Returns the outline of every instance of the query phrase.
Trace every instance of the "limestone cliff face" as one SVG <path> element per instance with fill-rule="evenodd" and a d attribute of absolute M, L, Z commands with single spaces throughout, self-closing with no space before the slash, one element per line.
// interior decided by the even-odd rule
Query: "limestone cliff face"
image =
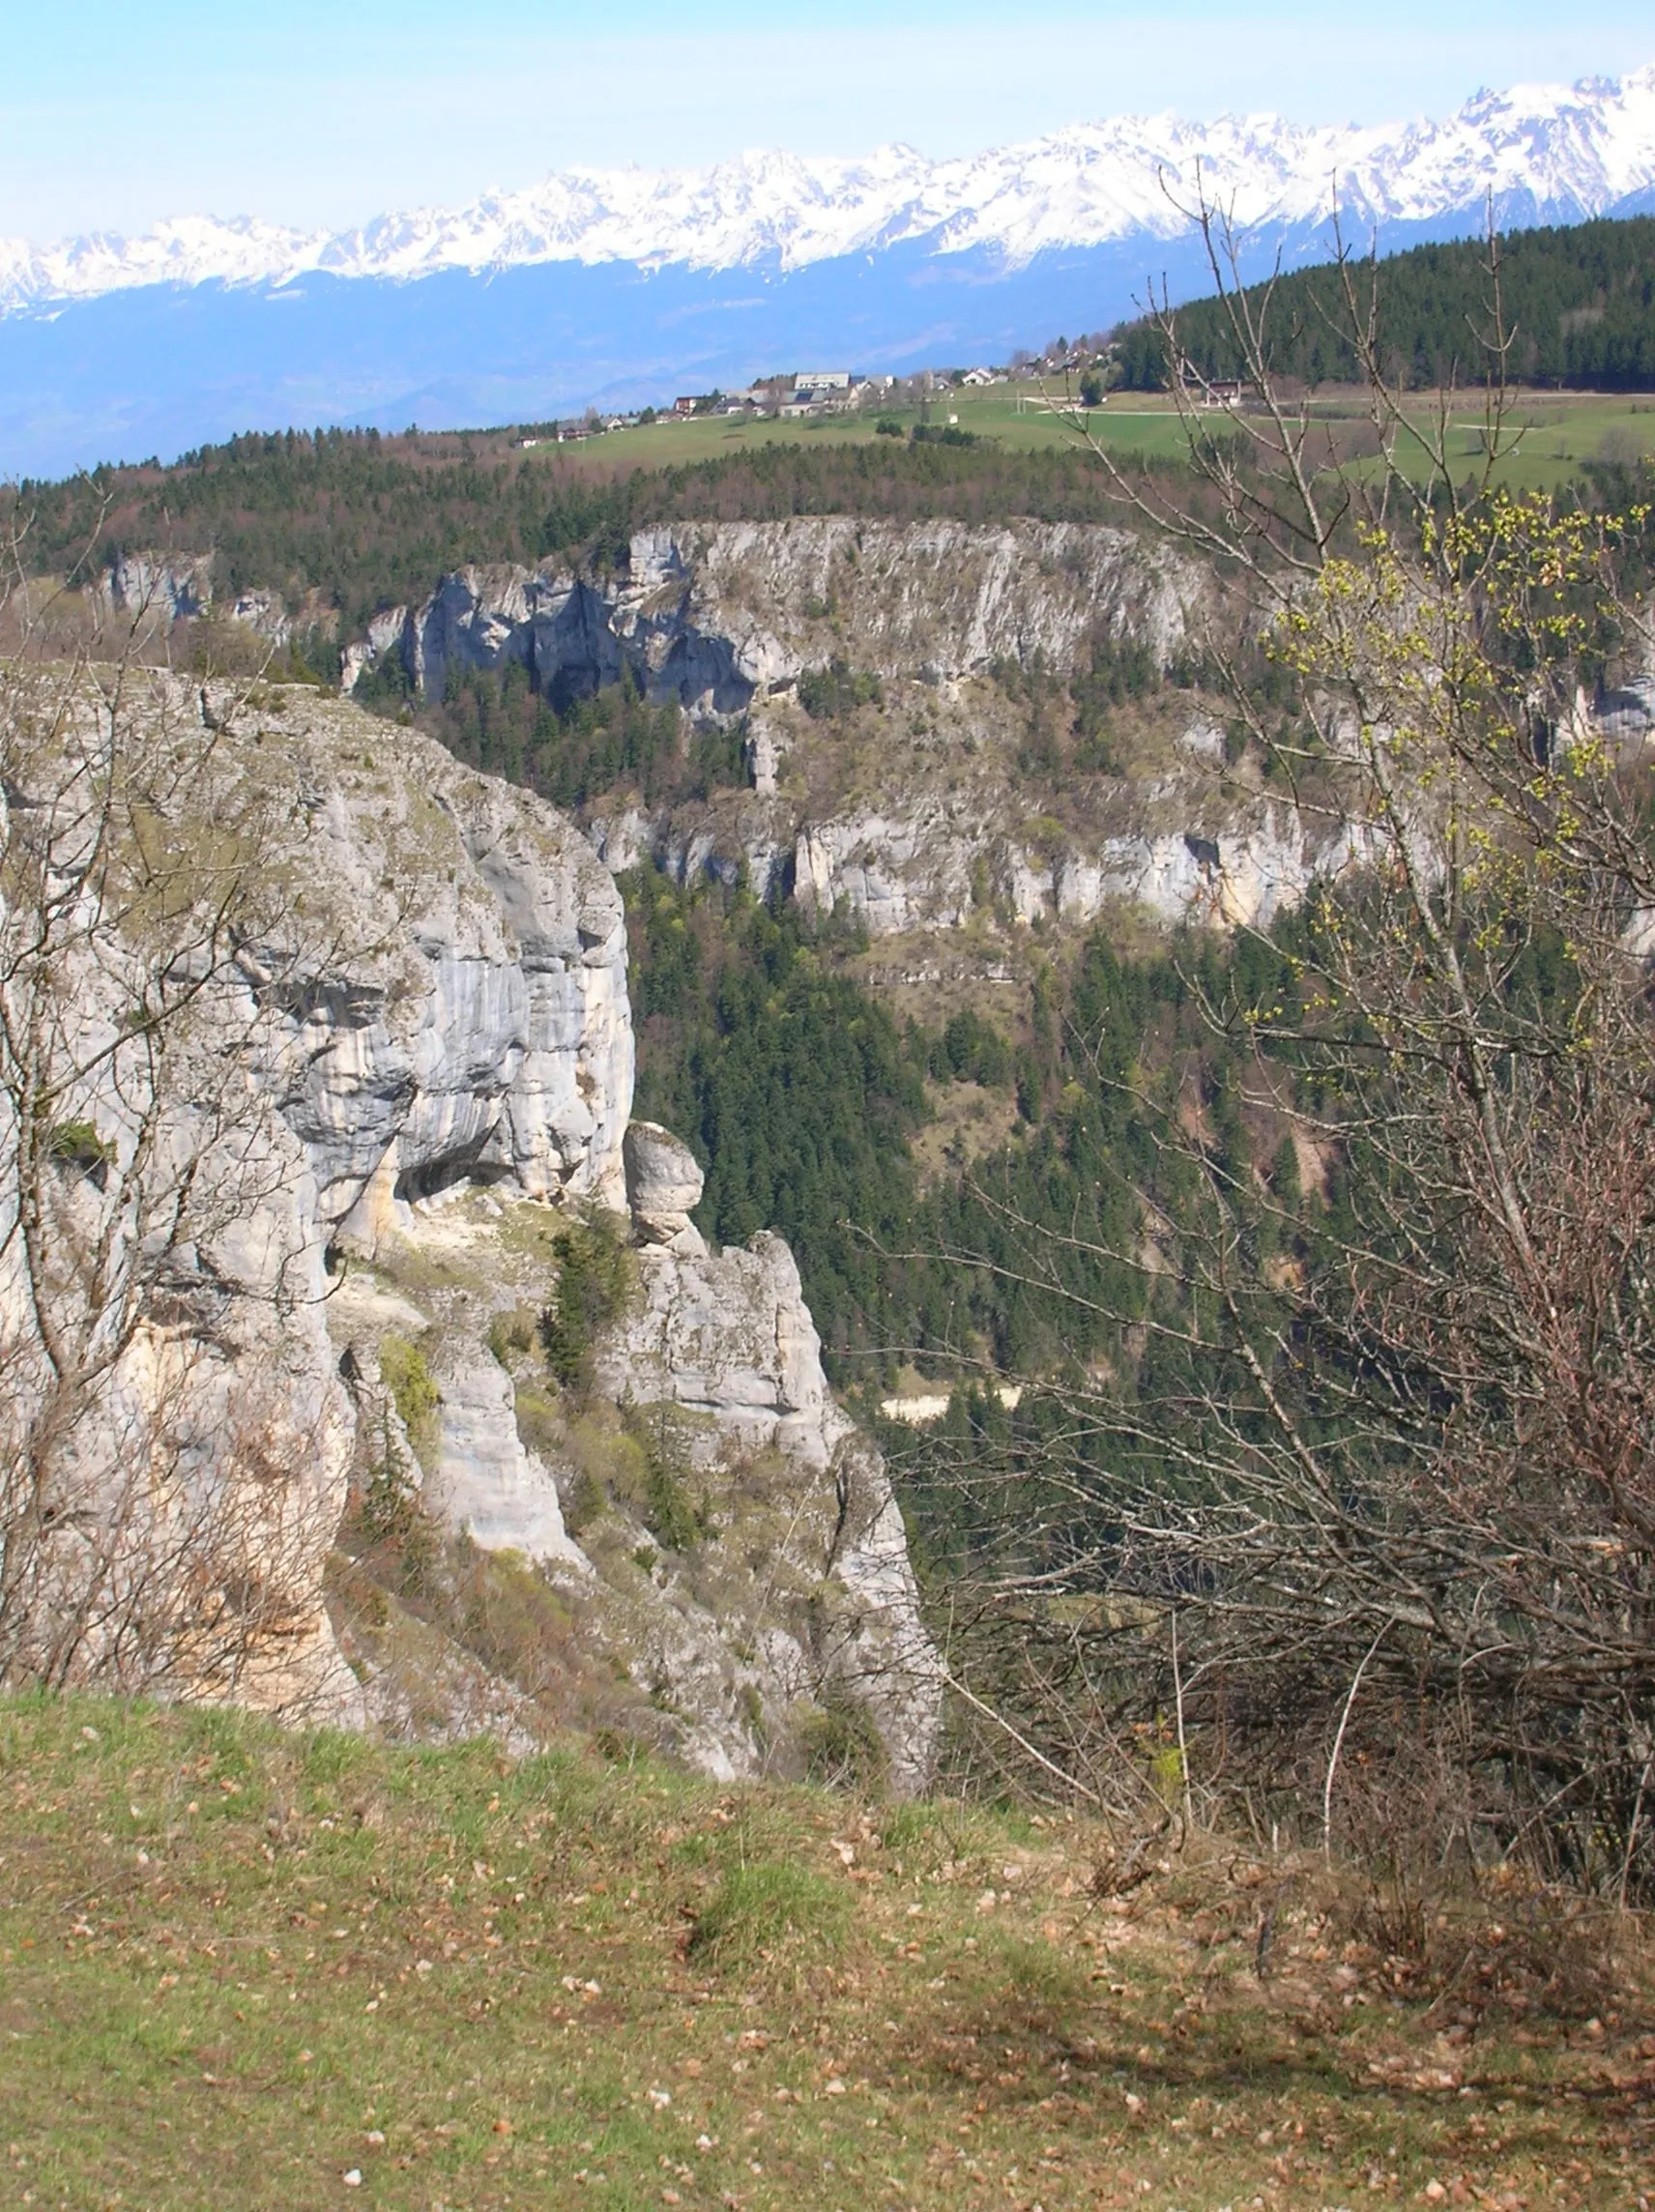
<path fill-rule="evenodd" d="M 0 1336 L 7 1400 L 0 1413 L 0 1480 L 11 1572 L 0 1679 L 65 1683 L 273 1708 L 308 1724 L 355 1725 L 363 1718 L 358 1684 L 341 1660 L 322 1596 L 324 1566 L 346 1501 L 355 1419 L 322 1316 L 323 1273 L 312 1208 L 314 1188 L 298 1143 L 268 1114 L 238 1114 L 203 1145 L 189 1100 L 146 1128 L 156 1151 L 189 1163 L 189 1197 L 164 1192 L 184 1230 L 151 1293 L 128 1318 L 119 1293 L 101 1307 L 115 1354 L 93 1362 L 69 1416 L 53 1412 L 51 1374 L 33 1353 L 24 1317 L 40 1293 L 21 1264 L 14 1180 L 0 1177 Z M 22 1436 L 38 1420 L 54 1442 L 41 1471 L 42 1541 L 31 1548 L 16 1526 Z M 52 1208 L 53 1235 L 108 1226 L 90 1189 Z M 118 1247 L 137 1218 L 152 1224 L 159 1209 L 138 1201 L 117 1226 L 108 1275 L 127 1264 Z M 68 1307 L 80 1287 L 68 1269 L 53 1303 L 72 1340 L 80 1324 Z M 81 1101 L 96 1126 L 118 1130 L 113 1102 L 94 1091 Z M 0 1149 L 15 1158 L 14 1137 L 0 1109 Z"/>
<path fill-rule="evenodd" d="M 534 1198 L 620 1202 L 624 1186 L 621 1147 L 630 1108 L 633 1062 L 622 903 L 610 876 L 563 818 L 530 796 L 466 771 L 427 739 L 284 690 L 281 720 L 257 742 L 280 746 L 305 794 L 304 866 L 311 908 L 325 915 L 342 956 L 302 989 L 285 986 L 285 1029 L 268 1077 L 285 1123 L 303 1143 L 318 1187 L 318 1217 L 334 1235 L 366 1250 L 406 1217 L 410 1201 L 461 1180 L 503 1180 Z"/>
<path fill-rule="evenodd" d="M 1130 532 L 1092 524 L 890 522 L 837 516 L 769 522 L 659 526 L 634 535 L 624 563 L 607 577 L 578 576 L 560 564 L 471 566 L 444 577 L 423 604 L 384 609 L 343 652 L 347 693 L 363 670 L 392 656 L 425 696 L 441 694 L 452 671 L 522 665 L 542 692 L 585 694 L 630 674 L 647 697 L 705 721 L 746 717 L 755 789 L 645 814 L 624 798 L 597 804 L 586 826 L 595 851 L 617 870 L 652 858 L 686 882 L 708 872 L 749 881 L 818 913 L 849 912 L 875 937 L 961 928 L 985 907 L 1014 921 L 1087 925 L 1114 905 L 1135 905 L 1160 922 L 1267 923 L 1317 874 L 1344 863 L 1341 826 L 1307 837 L 1303 818 L 1220 772 L 1223 738 L 1197 698 L 1157 757 L 1118 775 L 1055 776 L 1028 764 L 1019 720 L 990 679 L 996 668 L 1075 671 L 1099 644 L 1142 647 L 1164 668 L 1197 642 L 1212 599 L 1211 581 L 1176 551 Z M 858 746 L 800 712 L 798 679 L 836 660 L 886 685 Z M 191 612 L 209 587 L 200 566 L 131 557 L 114 580 L 125 597 Z"/>
<path fill-rule="evenodd" d="M 295 625 L 284 600 L 276 592 L 253 587 L 227 598 L 217 595 L 213 555 L 172 555 L 153 552 L 122 552 L 101 578 L 97 594 L 103 612 L 141 631 L 163 628 L 211 614 L 226 618 L 273 646 L 285 645 Z"/>
<path fill-rule="evenodd" d="M 720 1637 L 697 1634 L 689 1609 L 659 1608 L 655 1660 L 678 1684 L 697 1683 L 697 1732 L 721 1771 L 761 1772 L 767 1750 L 799 1710 L 818 1709 L 837 1692 L 851 1696 L 870 1714 L 885 1745 L 891 1782 L 904 1793 L 924 1788 L 934 1767 L 941 1715 L 943 1672 L 922 1627 L 903 1527 L 880 1454 L 834 1403 L 823 1373 L 820 1345 L 791 1251 L 779 1237 L 761 1232 L 745 1249 L 711 1253 L 647 1247 L 640 1255 L 641 1293 L 604 1350 L 598 1373 L 607 1392 L 680 1410 L 687 1418 L 686 1458 L 711 1486 L 731 1547 L 763 1530 L 763 1573 L 742 1589 L 730 1588 Z M 740 1471 L 769 1460 L 762 1515 L 743 1498 Z"/>
<path fill-rule="evenodd" d="M 1174 738 L 1159 768 L 1137 774 L 1042 784 L 1019 767 L 1017 736 L 984 684 L 960 684 L 926 693 L 919 719 L 898 706 L 853 734 L 825 736 L 795 711 L 769 707 L 766 736 L 793 770 L 783 791 L 721 791 L 688 805 L 647 810 L 629 797 L 596 803 L 585 826 L 595 850 L 617 872 L 653 861 L 682 883 L 745 880 L 766 898 L 793 898 L 811 915 L 848 914 L 874 938 L 957 933 L 978 919 L 1087 926 L 1113 909 L 1134 908 L 1160 925 L 1266 926 L 1320 876 L 1339 873 L 1365 845 L 1360 830 L 1330 805 L 1322 815 L 1277 801 L 1254 773 L 1227 774 Z"/>
<path fill-rule="evenodd" d="M 512 1380 L 503 1365 L 461 1330 L 437 1354 L 433 1371 L 442 1398 L 438 1463 L 424 1485 L 427 1504 L 444 1522 L 487 1551 L 509 1550 L 540 1563 L 591 1574 L 591 1564 L 567 1533 L 555 1476 L 539 1453 L 526 1446 L 518 1428 Z"/>
<path fill-rule="evenodd" d="M 561 1269 L 554 1218 L 495 1188 L 456 1187 L 416 1205 L 371 1265 L 352 1271 L 329 1311 L 330 1324 L 354 1375 L 371 1375 L 377 1348 L 392 1335 L 429 1347 L 440 1402 L 421 1486 L 425 1508 L 479 1551 L 525 1563 L 574 1629 L 576 1688 L 605 1718 L 722 1779 L 803 1771 L 822 1731 L 860 1730 L 889 1786 L 904 1793 L 924 1788 L 934 1770 L 944 1688 L 940 1665 L 923 1628 L 904 1529 L 880 1455 L 833 1402 L 792 1252 L 767 1233 L 744 1249 L 712 1252 L 687 1219 L 703 1181 L 692 1154 L 665 1130 L 642 1123 L 627 1134 L 630 1216 L 600 1230 L 624 1287 L 591 1345 L 590 1372 L 577 1382 L 554 1382 L 533 1319 L 554 1302 Z M 394 1718 L 402 1692 L 371 1672 L 366 1689 L 373 1711 Z M 380 1407 L 357 1384 L 365 1419 L 376 1434 Z M 534 1725 L 520 1704 L 512 1727 Z"/>
<path fill-rule="evenodd" d="M 323 1597 L 324 1570 L 353 1481 L 415 1482 L 427 1519 L 477 1553 L 509 1555 L 577 1627 L 575 1674 L 623 1702 L 628 1724 L 719 1775 L 799 1769 L 810 1724 L 846 1703 L 863 1716 L 898 1788 L 920 1787 L 933 1764 L 940 1688 L 885 1470 L 830 1398 L 792 1254 L 775 1237 L 715 1255 L 689 1222 L 701 1171 L 669 1131 L 630 1121 L 633 1062 L 623 906 L 611 876 L 574 827 L 534 797 L 465 770 L 429 740 L 298 687 L 196 690 L 160 679 L 156 695 L 182 759 L 213 762 L 166 833 L 205 841 L 255 793 L 274 935 L 239 943 L 198 1040 L 200 1067 L 228 1069 L 216 1123 L 199 1143 L 200 1096 L 166 1103 L 156 1144 L 176 1156 L 184 1232 L 78 1447 L 79 1505 L 115 1527 L 130 1499 L 133 1439 L 166 1459 L 145 1482 L 150 1612 L 166 1607 L 179 1656 L 162 1688 L 348 1723 L 418 1712 L 391 1671 L 345 1667 Z M 611 1306 L 589 1346 L 553 1370 L 543 1324 L 571 1260 L 562 1228 L 579 1229 L 608 1260 Z M 509 1717 L 514 1736 L 568 1719 L 450 1651 L 443 1708 Z M 89 970 L 71 1002 L 92 1046 L 142 999 L 144 950 Z M 178 1516 L 217 1532 L 211 1577 L 155 1568 Z M 84 1101 L 100 1143 L 131 1146 L 117 1088 Z M 0 1237 L 0 1337 L 23 1289 Z M 99 1185 L 65 1173 L 66 1208 L 96 1212 Z M 394 1372 L 426 1395 L 398 1408 Z"/>
<path fill-rule="evenodd" d="M 441 690 L 451 669 L 524 664 L 540 689 L 595 690 L 629 670 L 647 696 L 703 719 L 745 716 L 755 789 L 647 813 L 626 798 L 595 804 L 586 826 L 595 850 L 616 870 L 652 859 L 686 883 L 709 873 L 796 899 L 811 913 L 849 912 L 874 937 L 961 929 L 985 908 L 1015 921 L 1087 925 L 1112 907 L 1135 906 L 1161 923 L 1267 924 L 1317 875 L 1346 863 L 1350 834 L 1336 819 L 1307 833 L 1306 817 L 1222 770 L 1223 735 L 1195 694 L 1158 752 L 1114 772 L 1064 777 L 1029 765 L 1026 718 L 992 680 L 999 668 L 1072 673 L 1099 645 L 1142 647 L 1163 668 L 1189 652 L 1208 612 L 1211 583 L 1176 552 L 1112 527 L 1013 521 L 997 527 L 802 517 L 781 522 L 661 527 L 635 535 L 624 566 L 601 584 L 557 568 L 470 568 L 446 577 L 422 607 L 388 611 L 351 651 L 346 677 L 392 653 L 427 694 Z M 852 727 L 823 728 L 799 708 L 798 679 L 836 660 L 883 682 L 884 697 Z"/>
<path fill-rule="evenodd" d="M 632 1062 L 622 905 L 610 875 L 568 823 L 530 796 L 465 771 L 419 735 L 285 696 L 283 744 L 309 786 L 305 868 L 340 942 L 363 947 L 288 1002 L 268 1079 L 283 1125 L 305 1149 L 319 1237 L 359 1254 L 369 1269 L 328 1321 L 357 1373 L 370 1373 L 386 1333 L 426 1344 L 440 1399 L 439 1439 L 422 1484 L 427 1509 L 480 1549 L 517 1554 L 566 1584 L 596 1648 L 608 1651 L 641 1686 L 674 1683 L 668 1743 L 715 1773 L 759 1772 L 828 1695 L 855 1698 L 873 1718 L 898 1787 L 920 1787 L 933 1763 L 940 1694 L 897 1512 L 878 1458 L 832 1402 L 791 1253 L 771 1237 L 745 1252 L 711 1254 L 687 1219 L 702 1187 L 694 1157 L 667 1131 L 630 1122 Z M 578 1485 L 568 1416 L 558 1395 L 532 1440 L 517 1417 L 531 1377 L 514 1378 L 490 1341 L 500 1310 L 543 1308 L 557 1281 L 523 1201 L 605 1207 L 634 1223 L 636 1287 L 598 1351 L 586 1424 L 668 1409 L 688 1418 L 683 1472 L 707 1486 L 711 1516 L 764 1524 L 775 1553 L 763 1584 L 700 1542 L 697 1560 L 644 1576 L 618 1534 L 632 1508 L 610 1499 L 608 1538 L 595 1562 L 567 1532 L 564 1506 Z M 463 1277 L 464 1291 L 419 1285 L 399 1314 L 362 1295 L 435 1269 Z"/>
<path fill-rule="evenodd" d="M 907 524 L 841 517 L 803 517 L 782 522 L 662 526 L 634 535 L 624 568 L 600 584 L 558 567 L 473 566 L 445 577 L 423 606 L 382 619 L 353 649 L 347 676 L 395 651 L 421 691 L 440 696 L 450 669 L 525 664 L 541 688 L 595 689 L 630 669 L 648 697 L 702 714 L 734 715 L 838 655 L 859 669 L 895 676 L 924 670 L 934 682 L 983 670 L 998 659 L 1034 660 L 1065 671 L 1099 627 L 1168 657 L 1182 644 L 1198 586 L 1194 571 L 1173 555 L 1107 526 L 1015 521 L 992 528 L 944 520 Z"/>

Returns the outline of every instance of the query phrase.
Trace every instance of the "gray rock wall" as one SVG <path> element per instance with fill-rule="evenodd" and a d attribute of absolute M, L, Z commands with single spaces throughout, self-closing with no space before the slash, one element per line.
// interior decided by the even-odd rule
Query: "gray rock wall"
<path fill-rule="evenodd" d="M 765 1534 L 769 1559 L 762 1588 L 732 1596 L 732 1616 L 712 1640 L 688 1608 L 658 1608 L 657 1642 L 670 1624 L 674 1683 L 695 1685 L 691 1708 L 703 1758 L 729 1774 L 763 1770 L 752 1716 L 756 1698 L 772 1737 L 838 1693 L 867 1709 L 885 1746 L 891 1784 L 904 1794 L 926 1788 L 935 1770 L 944 1686 L 941 1663 L 924 1630 L 903 1525 L 881 1456 L 831 1397 L 794 1256 L 782 1238 L 762 1232 L 743 1249 L 695 1253 L 647 1245 L 639 1254 L 640 1295 L 601 1351 L 598 1388 L 643 1407 L 671 1406 L 688 1417 L 689 1450 L 702 1470 L 716 1479 L 767 1461 Z M 749 1510 L 742 1541 L 753 1539 Z"/>
<path fill-rule="evenodd" d="M 1182 647 L 1198 591 L 1194 571 L 1174 555 L 1107 526 L 1017 521 L 992 528 L 946 521 L 904 524 L 841 517 L 803 517 L 780 522 L 660 526 L 633 536 L 625 568 L 600 586 L 558 567 L 471 566 L 442 579 L 429 600 L 406 614 L 394 638 L 385 624 L 350 647 L 349 681 L 387 651 L 400 652 L 413 682 L 428 695 L 440 695 L 451 669 L 526 665 L 542 690 L 593 691 L 629 667 L 647 697 L 703 715 L 730 716 L 839 655 L 863 671 L 948 680 L 987 668 L 995 659 L 1041 659 L 1065 671 L 1096 631 L 1144 642 L 1163 660 Z"/>
<path fill-rule="evenodd" d="M 460 1179 L 503 1180 L 529 1196 L 624 1203 L 623 1139 L 630 1110 L 633 1065 L 623 905 L 609 874 L 561 816 L 533 797 L 465 770 L 433 742 L 338 707 L 287 696 L 280 741 L 310 797 L 299 854 L 342 957 L 301 989 L 285 982 L 287 1024 L 268 1077 L 284 1119 L 306 1148 L 324 1225 L 366 1250 L 397 1224 L 412 1201 Z"/>
<path fill-rule="evenodd" d="M 793 1257 L 775 1237 L 714 1255 L 689 1222 L 701 1171 L 670 1131 L 630 1121 L 633 1062 L 623 907 L 611 876 L 574 829 L 534 797 L 465 770 L 429 740 L 300 689 L 162 686 L 173 726 L 212 731 L 214 820 L 238 820 L 237 800 L 259 793 L 273 938 L 244 943 L 222 983 L 223 1019 L 200 1040 L 204 1065 L 229 1067 L 234 1115 L 195 1157 L 182 1103 L 176 1140 L 194 1230 L 118 1368 L 80 1459 L 87 1494 L 116 1515 L 132 1438 L 164 1434 L 185 1477 L 167 1494 L 234 1535 L 225 1587 L 260 1592 L 260 1633 L 225 1651 L 194 1635 L 195 1570 L 162 1594 L 190 1657 L 170 1686 L 345 1723 L 401 1710 L 394 1683 L 375 1674 L 366 1705 L 334 1638 L 322 1586 L 353 1464 L 362 1477 L 380 1429 L 400 1435 L 399 1466 L 449 1528 L 566 1584 L 598 1668 L 624 1668 L 679 1752 L 719 1775 L 765 1772 L 833 1697 L 856 1699 L 874 1719 L 897 1788 L 922 1787 L 933 1766 L 942 1688 L 884 1466 L 831 1400 Z M 693 1468 L 745 1532 L 643 1570 L 649 1523 L 616 1528 L 599 1559 L 568 1536 L 559 1445 L 595 1423 L 623 1461 L 652 1414 L 687 1421 Z M 541 1362 L 533 1377 L 541 1426 L 529 1441 L 517 1382 L 496 1351 L 495 1318 L 544 1312 L 558 1279 L 547 1204 L 623 1211 L 631 1198 L 637 1291 L 599 1347 L 591 1395 L 561 1394 Z M 441 1397 L 420 1471 L 376 1377 L 388 1334 L 421 1348 Z M 94 1041 L 142 991 L 119 966 L 90 980 L 79 1014 Z M 120 1130 L 120 1098 L 90 1099 L 93 1123 Z M 17 1289 L 0 1263 L 0 1324 Z"/>
<path fill-rule="evenodd" d="M 618 873 L 651 859 L 685 886 L 712 877 L 733 885 L 744 877 L 761 897 L 790 896 L 811 915 L 850 914 L 874 938 L 958 931 L 984 903 L 1019 923 L 1051 920 L 1085 927 L 1114 906 L 1131 905 L 1164 925 L 1269 926 L 1276 915 L 1296 905 L 1313 880 L 1341 872 L 1367 848 L 1359 828 L 1333 817 L 1320 824 L 1286 806 L 1229 793 L 1215 818 L 1213 775 L 1188 767 L 1147 800 L 1137 792 L 1124 796 L 1118 828 L 1077 829 L 1054 838 L 1050 821 L 1026 833 L 1013 795 L 895 786 L 885 802 L 814 809 L 804 800 L 720 792 L 710 804 L 651 814 L 635 805 L 591 815 L 586 831 L 595 851 Z"/>

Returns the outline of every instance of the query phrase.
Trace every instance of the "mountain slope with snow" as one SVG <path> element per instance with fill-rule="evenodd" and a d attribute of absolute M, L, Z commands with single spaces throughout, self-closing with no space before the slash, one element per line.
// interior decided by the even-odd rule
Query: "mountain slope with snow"
<path fill-rule="evenodd" d="M 13 312 L 155 283 L 287 283 L 312 273 L 406 280 L 458 268 L 474 272 L 561 261 L 720 270 L 769 262 L 787 272 L 823 260 L 924 241 L 935 253 L 986 252 L 1015 270 L 1045 249 L 1104 246 L 1136 235 L 1176 237 L 1199 179 L 1242 229 L 1293 228 L 1326 218 L 1336 190 L 1342 212 L 1357 229 L 1479 211 L 1489 196 L 1533 219 L 1572 220 L 1606 212 L 1655 189 L 1655 66 L 1627 76 L 1478 94 L 1447 122 L 1304 130 L 1266 114 L 1194 125 L 1169 115 L 1100 121 L 965 159 L 930 161 L 909 147 L 891 146 L 863 160 L 805 160 L 773 150 L 749 153 L 706 171 L 568 170 L 519 191 L 488 194 L 465 208 L 388 214 L 353 231 L 303 233 L 245 218 L 180 218 L 133 240 L 101 233 L 44 248 L 0 241 L 0 307 Z"/>
<path fill-rule="evenodd" d="M 449 425 L 535 420 L 594 405 L 622 407 L 745 380 L 807 357 L 873 369 L 1002 358 L 1060 329 L 1101 329 L 1137 311 L 1150 281 L 1184 299 L 1211 288 L 1186 212 L 1200 190 L 1233 219 L 1242 276 L 1327 256 L 1335 201 L 1348 238 L 1398 247 L 1479 231 L 1491 207 L 1503 227 L 1655 210 L 1655 66 L 1622 78 L 1479 93 L 1448 121 L 1306 130 L 1264 114 L 1194 125 L 1170 115 L 1105 120 L 963 159 L 935 161 L 899 145 L 856 161 L 754 152 L 706 171 L 574 170 L 456 209 L 388 214 L 353 231 L 305 233 L 248 218 L 181 217 L 136 238 L 101 233 L 44 247 L 0 240 L 0 473 L 54 474 L 107 458 L 166 454 L 247 428 L 320 422 Z"/>

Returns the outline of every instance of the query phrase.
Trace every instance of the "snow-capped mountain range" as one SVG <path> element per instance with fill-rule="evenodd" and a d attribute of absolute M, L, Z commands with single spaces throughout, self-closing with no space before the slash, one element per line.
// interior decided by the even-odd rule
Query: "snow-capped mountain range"
<path fill-rule="evenodd" d="M 1059 331 L 1101 330 L 1136 311 L 1151 282 L 1177 300 L 1210 290 L 1210 272 L 1184 212 L 1200 190 L 1232 217 L 1242 275 L 1327 255 L 1335 203 L 1350 240 L 1388 248 L 1478 232 L 1492 210 L 1502 227 L 1655 210 L 1655 71 L 1477 95 L 1447 122 L 1307 130 L 1263 114 L 1196 125 L 1171 116 L 1104 120 L 966 159 L 934 161 L 902 145 L 853 161 L 756 152 L 705 171 L 571 170 L 462 208 L 390 214 L 352 231 L 305 233 L 247 218 L 180 218 L 134 238 L 103 233 L 47 247 L 0 241 L 0 472 L 46 476 L 109 458 L 168 454 L 246 429 L 343 422 L 392 428 L 513 422 L 665 400 L 805 363 L 890 370 L 1002 359 Z"/>
<path fill-rule="evenodd" d="M 777 150 L 751 152 L 707 170 L 573 169 L 518 191 L 488 193 L 463 209 L 389 213 L 355 230 L 305 233 L 246 218 L 176 218 L 134 239 L 101 233 L 44 247 L 0 240 L 0 309 L 16 312 L 154 284 L 285 284 L 311 274 L 410 280 L 451 270 L 478 272 L 558 262 L 721 271 L 768 263 L 786 273 L 829 259 L 922 242 L 934 254 L 985 253 L 1015 271 L 1044 251 L 1178 235 L 1198 175 L 1243 230 L 1292 229 L 1325 218 L 1335 197 L 1354 229 L 1427 222 L 1486 205 L 1565 221 L 1612 211 L 1655 189 L 1655 66 L 1625 76 L 1478 94 L 1448 121 L 1303 130 L 1268 114 L 1192 124 L 1172 115 L 1109 119 L 963 159 L 934 161 L 900 144 L 860 160 L 801 159 Z"/>

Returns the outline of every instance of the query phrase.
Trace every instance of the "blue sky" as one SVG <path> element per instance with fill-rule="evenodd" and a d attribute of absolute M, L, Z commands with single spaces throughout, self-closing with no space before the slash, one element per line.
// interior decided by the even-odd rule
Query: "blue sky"
<path fill-rule="evenodd" d="M 1268 107 L 1301 121 L 1364 120 L 1451 109 L 1478 86 L 1625 71 L 1655 59 L 1655 30 L 1647 1 L 1604 0 L 1569 11 L 1536 0 L 1393 0 L 1382 14 L 1284 1 L 1268 12 L 1194 0 L 1018 6 L 998 0 L 826 0 L 824 5 L 697 4 L 464 9 L 448 0 L 268 0 L 254 9 L 160 10 L 122 0 L 76 0 L 72 10 L 0 0 L 7 70 L 0 90 L 0 233 L 42 241 L 87 228 L 135 229 L 170 212 L 246 213 L 301 223 L 349 223 L 391 206 L 464 200 L 490 185 L 518 186 L 566 163 L 701 163 L 762 143 L 811 153 L 858 153 L 899 137 L 934 154 L 959 153 L 1105 113 L 1172 107 L 1193 116 Z"/>

